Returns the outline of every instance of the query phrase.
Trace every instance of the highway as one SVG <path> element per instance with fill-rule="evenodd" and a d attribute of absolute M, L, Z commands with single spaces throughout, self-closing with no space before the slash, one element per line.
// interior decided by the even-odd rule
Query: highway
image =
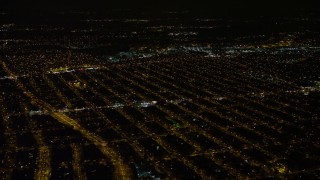
<path fill-rule="evenodd" d="M 132 172 L 128 165 L 123 162 L 121 158 L 115 150 L 108 146 L 108 142 L 105 141 L 100 137 L 90 132 L 84 128 L 75 120 L 71 118 L 65 114 L 61 112 L 59 112 L 53 107 L 49 104 L 36 97 L 33 93 L 29 92 L 18 79 L 14 79 L 17 86 L 26 96 L 30 98 L 33 104 L 41 108 L 58 121 L 63 124 L 72 127 L 76 131 L 80 132 L 83 136 L 95 145 L 106 157 L 110 158 L 115 170 L 113 175 L 115 179 L 119 179 L 123 180 L 127 179 L 131 179 L 133 176 Z M 2 62 L 3 68 L 11 77 L 16 77 L 14 73 L 8 68 L 4 62 Z M 37 179 L 42 179 L 43 174 L 47 175 L 48 172 L 42 172 L 40 169 Z M 44 149 L 39 151 L 45 155 L 46 149 Z"/>

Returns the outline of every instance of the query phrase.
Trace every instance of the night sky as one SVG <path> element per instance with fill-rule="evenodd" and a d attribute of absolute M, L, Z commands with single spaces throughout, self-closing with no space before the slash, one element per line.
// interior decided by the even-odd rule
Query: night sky
<path fill-rule="evenodd" d="M 99 0 L 1 0 L 1 9 L 7 11 L 15 13 L 42 12 L 51 12 L 71 10 L 98 11 L 103 11 L 111 9 L 119 9 L 126 8 L 144 11 L 180 10 L 190 10 L 194 12 L 204 12 L 217 15 L 246 15 L 253 16 L 261 14 L 262 15 L 274 15 L 272 14 L 287 15 L 293 14 L 299 11 L 311 11 L 317 12 L 320 3 L 316 0 L 302 0 L 298 1 L 290 0 L 222 0 L 219 1 L 215 0 L 198 0 L 194 1 L 180 0 L 107 0 L 103 1 Z"/>

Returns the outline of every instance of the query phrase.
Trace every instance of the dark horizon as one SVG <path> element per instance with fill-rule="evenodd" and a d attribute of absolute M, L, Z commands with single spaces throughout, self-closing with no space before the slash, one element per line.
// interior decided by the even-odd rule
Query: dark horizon
<path fill-rule="evenodd" d="M 127 0 L 113 1 L 103 2 L 98 0 L 88 1 L 83 1 L 70 0 L 66 2 L 61 0 L 56 0 L 42 1 L 38 0 L 32 1 L 4 0 L 0 9 L 0 10 L 14 14 L 45 13 L 54 13 L 62 11 L 90 11 L 102 13 L 112 10 L 119 9 L 128 9 L 143 12 L 152 12 L 157 13 L 163 11 L 180 11 L 187 10 L 192 12 L 195 14 L 204 14 L 218 16 L 251 16 L 253 17 L 258 15 L 267 16 L 294 16 L 306 13 L 316 14 L 319 9 L 319 2 L 315 0 L 309 0 L 301 2 L 285 0 L 279 2 L 275 0 L 263 1 L 244 0 L 242 2 L 234 0 L 220 1 L 214 1 L 202 0 L 194 2 L 185 2 L 181 0 L 172 1 L 166 0 L 157 2 L 153 2 L 144 0 L 131 1 Z"/>

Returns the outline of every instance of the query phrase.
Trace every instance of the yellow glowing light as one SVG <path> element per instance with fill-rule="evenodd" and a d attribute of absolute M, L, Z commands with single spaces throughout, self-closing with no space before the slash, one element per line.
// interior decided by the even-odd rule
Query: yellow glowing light
<path fill-rule="evenodd" d="M 287 167 L 285 165 L 281 164 L 277 164 L 276 168 L 275 166 L 276 171 L 277 171 L 281 174 L 283 174 L 287 172 Z"/>

